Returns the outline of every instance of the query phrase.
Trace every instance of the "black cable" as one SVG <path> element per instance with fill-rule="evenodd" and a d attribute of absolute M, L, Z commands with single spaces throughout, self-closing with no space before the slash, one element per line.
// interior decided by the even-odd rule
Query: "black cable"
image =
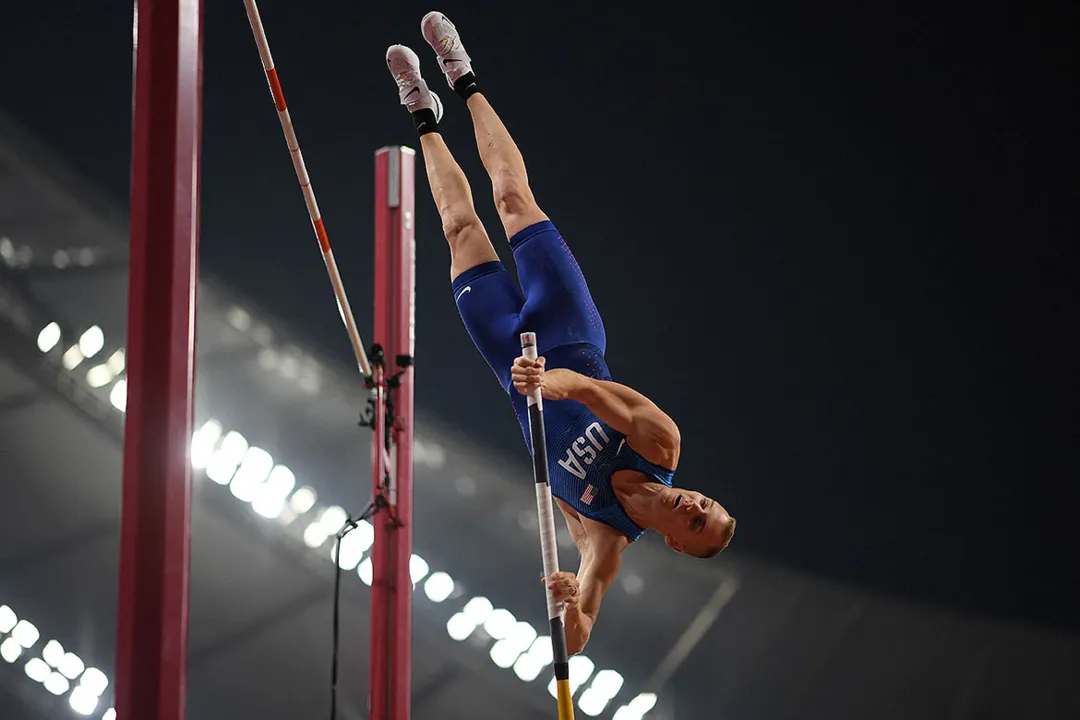
<path fill-rule="evenodd" d="M 371 500 L 358 517 L 354 519 L 348 519 L 342 529 L 336 535 L 333 555 L 336 566 L 333 605 L 333 628 L 332 651 L 331 686 L 331 703 L 330 720 L 336 720 L 339 654 L 340 618 L 340 589 L 342 573 L 340 555 L 342 540 L 350 532 L 358 526 L 359 522 L 369 519 L 384 505 L 381 495 L 377 500 Z"/>

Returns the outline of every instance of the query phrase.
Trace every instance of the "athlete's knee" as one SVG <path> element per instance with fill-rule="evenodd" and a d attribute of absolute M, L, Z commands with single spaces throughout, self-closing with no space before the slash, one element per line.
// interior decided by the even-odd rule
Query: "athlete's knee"
<path fill-rule="evenodd" d="M 505 170 L 492 177 L 495 204 L 501 216 L 512 216 L 525 214 L 537 209 L 537 205 L 526 178 L 511 170 Z"/>
<path fill-rule="evenodd" d="M 442 227 L 444 235 L 451 246 L 456 246 L 463 240 L 473 235 L 479 235 L 486 239 L 486 235 L 480 220 L 473 209 L 449 209 L 441 212 Z"/>

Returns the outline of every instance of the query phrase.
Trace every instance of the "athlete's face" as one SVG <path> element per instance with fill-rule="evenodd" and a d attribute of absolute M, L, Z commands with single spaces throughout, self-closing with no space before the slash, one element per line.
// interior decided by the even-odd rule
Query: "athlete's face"
<path fill-rule="evenodd" d="M 679 488 L 672 488 L 664 493 L 661 499 L 663 506 L 663 523 L 657 523 L 656 529 L 666 536 L 667 545 L 678 552 L 699 556 L 707 555 L 723 545 L 730 536 L 733 520 L 723 506 L 701 493 Z"/>

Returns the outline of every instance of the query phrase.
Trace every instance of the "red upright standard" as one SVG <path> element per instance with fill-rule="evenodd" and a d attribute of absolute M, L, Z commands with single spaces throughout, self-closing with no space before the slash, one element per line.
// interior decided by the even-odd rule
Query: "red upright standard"
<path fill-rule="evenodd" d="M 187 643 L 191 471 L 187 453 L 191 436 L 197 267 L 198 181 L 201 117 L 202 0 L 156 0 L 138 3 L 136 27 L 129 296 L 126 356 L 127 386 L 115 704 L 120 720 L 184 720 Z"/>
<path fill-rule="evenodd" d="M 373 720 L 407 720 L 410 716 L 411 664 L 411 583 L 412 530 L 413 370 L 415 298 L 414 193 L 415 151 L 404 147 L 388 147 L 376 151 L 375 266 L 375 314 L 374 335 L 385 351 L 385 373 L 389 414 L 385 418 L 390 434 L 382 432 L 379 420 L 374 441 L 375 493 L 379 493 L 386 476 L 380 444 L 390 441 L 389 459 L 392 463 L 388 510 L 375 515 L 375 542 L 372 555 L 373 565 L 369 716 Z"/>

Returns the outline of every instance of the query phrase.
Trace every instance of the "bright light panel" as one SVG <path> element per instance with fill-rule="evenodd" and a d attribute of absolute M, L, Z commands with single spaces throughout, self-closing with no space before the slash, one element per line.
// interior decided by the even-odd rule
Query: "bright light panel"
<path fill-rule="evenodd" d="M 373 580 L 373 565 L 370 558 L 365 558 L 358 567 L 358 574 L 363 583 L 370 586 Z"/>
<path fill-rule="evenodd" d="M 8 633 L 15 627 L 18 622 L 18 618 L 17 617 L 11 608 L 5 605 L 0 605 L 0 633 Z"/>
<path fill-rule="evenodd" d="M 521 652 L 507 639 L 502 639 L 495 643 L 490 650 L 490 656 L 493 662 L 500 668 L 507 669 L 513 666 Z"/>
<path fill-rule="evenodd" d="M 499 640 L 505 638 L 512 630 L 517 621 L 513 614 L 504 608 L 499 608 L 492 611 L 484 622 L 484 631 L 494 639 Z"/>
<path fill-rule="evenodd" d="M 312 488 L 305 486 L 297 490 L 292 496 L 289 503 L 292 510 L 298 514 L 302 514 L 308 512 L 314 505 L 317 499 L 317 494 Z"/>
<path fill-rule="evenodd" d="M 265 481 L 274 465 L 272 456 L 263 449 L 256 447 L 250 447 L 238 469 L 233 476 L 230 485 L 231 492 L 238 499 L 245 502 L 250 502 L 254 499 L 257 487 Z"/>
<path fill-rule="evenodd" d="M 70 683 L 64 676 L 56 672 L 52 672 L 44 681 L 44 685 L 47 690 L 54 695 L 62 695 L 70 689 Z"/>
<path fill-rule="evenodd" d="M 69 652 L 65 654 L 58 668 L 61 673 L 70 680 L 74 680 L 85 670 L 85 666 L 81 658 L 73 653 Z"/>
<path fill-rule="evenodd" d="M 462 612 L 453 615 L 447 622 L 447 631 L 451 638 L 457 641 L 463 641 L 468 638 L 475 629 L 476 625 L 469 616 Z"/>
<path fill-rule="evenodd" d="M 42 353 L 46 353 L 53 349 L 59 342 L 61 338 L 61 330 L 59 326 L 56 322 L 51 322 L 40 331 L 37 340 L 38 348 Z"/>
<path fill-rule="evenodd" d="M 425 583 L 424 590 L 429 600 L 436 603 L 440 603 L 446 600 L 452 593 L 454 589 L 454 581 L 447 573 L 439 571 L 431 575 Z"/>
<path fill-rule="evenodd" d="M 428 575 L 429 569 L 429 564 L 419 555 L 413 554 L 410 559 L 410 576 L 413 586 Z"/>
<path fill-rule="evenodd" d="M 97 696 L 102 695 L 108 686 L 109 682 L 105 674 L 101 671 L 92 667 L 86 669 L 80 682 L 80 686 Z"/>
<path fill-rule="evenodd" d="M 39 683 L 44 681 L 51 673 L 51 669 L 44 660 L 35 657 L 30 659 L 26 664 L 25 669 L 27 676 Z"/>
<path fill-rule="evenodd" d="M 77 686 L 72 692 L 69 698 L 69 705 L 78 713 L 85 716 L 91 715 L 95 710 L 99 701 L 99 697 L 82 686 Z"/>
<path fill-rule="evenodd" d="M 126 412 L 127 390 L 127 384 L 126 379 L 121 379 L 115 383 L 110 393 L 110 402 L 116 409 L 122 412 Z"/>
<path fill-rule="evenodd" d="M 9 637 L 0 644 L 0 658 L 9 663 L 13 663 L 21 656 L 23 649 L 21 645 L 12 638 Z"/>
<path fill-rule="evenodd" d="M 50 640 L 45 646 L 42 651 L 42 657 L 51 667 L 58 668 L 64 658 L 65 652 L 61 644 L 55 640 Z"/>
<path fill-rule="evenodd" d="M 87 329 L 82 335 L 79 340 L 79 350 L 85 358 L 91 358 L 97 354 L 104 346 L 104 336 L 101 328 L 95 325 Z"/>
<path fill-rule="evenodd" d="M 525 682 L 531 682 L 537 678 L 547 664 L 541 662 L 537 657 L 530 653 L 525 653 L 518 658 L 514 665 L 514 671 L 518 678 Z"/>
<path fill-rule="evenodd" d="M 24 648 L 29 649 L 34 646 L 40 637 L 38 629 L 31 623 L 24 620 L 20 620 L 11 631 L 11 636 Z"/>
<path fill-rule="evenodd" d="M 493 610 L 493 604 L 485 597 L 479 596 L 471 599 L 464 607 L 462 611 L 475 625 L 479 625 L 485 622 Z"/>

